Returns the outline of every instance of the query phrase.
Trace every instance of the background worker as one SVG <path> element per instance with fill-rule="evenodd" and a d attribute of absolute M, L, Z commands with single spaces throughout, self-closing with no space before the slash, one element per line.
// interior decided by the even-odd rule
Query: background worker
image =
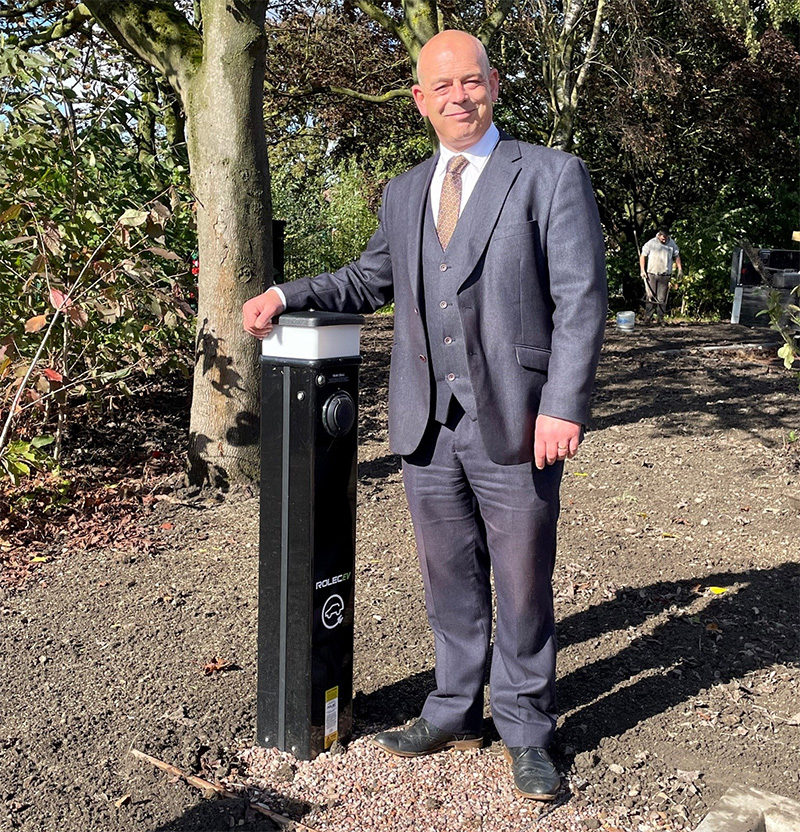
<path fill-rule="evenodd" d="M 654 237 L 645 243 L 639 259 L 641 275 L 645 283 L 646 301 L 644 323 L 650 323 L 655 312 L 657 318 L 662 324 L 666 318 L 670 284 L 673 268 L 677 267 L 679 280 L 683 274 L 679 249 L 667 230 L 661 228 Z"/>

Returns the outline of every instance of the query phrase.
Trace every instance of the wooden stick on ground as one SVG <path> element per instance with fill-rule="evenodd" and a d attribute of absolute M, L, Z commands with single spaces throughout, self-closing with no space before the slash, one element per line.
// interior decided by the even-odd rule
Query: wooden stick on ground
<path fill-rule="evenodd" d="M 262 804 L 257 802 L 251 802 L 250 807 L 254 810 L 263 814 L 282 826 L 287 826 L 291 824 L 295 830 L 299 830 L 299 832 L 315 832 L 317 831 L 299 822 L 274 812 Z"/>
<path fill-rule="evenodd" d="M 177 767 L 135 749 L 131 749 L 131 754 L 138 759 L 149 763 L 157 768 L 182 780 L 206 793 L 213 792 L 221 797 L 242 799 L 242 795 L 226 790 L 223 786 L 193 775 L 189 775 Z M 264 805 L 255 801 L 249 801 L 250 808 L 270 818 L 282 826 L 292 825 L 301 832 L 315 832 L 317 831 L 297 821 L 273 811 Z"/>
<path fill-rule="evenodd" d="M 212 791 L 221 796 L 228 797 L 240 797 L 236 793 L 229 792 L 220 785 L 196 776 L 187 774 L 177 767 L 160 760 L 135 749 L 131 749 L 131 754 L 137 758 L 145 761 L 149 763 L 163 771 L 181 779 L 191 785 L 204 791 Z"/>

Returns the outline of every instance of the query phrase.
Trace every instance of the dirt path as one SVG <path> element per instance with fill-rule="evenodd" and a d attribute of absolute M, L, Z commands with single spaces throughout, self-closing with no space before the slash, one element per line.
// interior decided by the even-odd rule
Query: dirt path
<path fill-rule="evenodd" d="M 716 325 L 652 329 L 628 335 L 610 329 L 600 373 L 592 429 L 565 476 L 556 589 L 560 632 L 559 689 L 562 717 L 554 756 L 571 783 L 572 796 L 536 828 L 553 829 L 586 811 L 585 828 L 612 827 L 635 830 L 692 828 L 731 782 L 745 783 L 800 798 L 800 673 L 798 663 L 800 511 L 800 443 L 787 441 L 791 431 L 800 431 L 800 393 L 765 351 L 698 351 L 697 346 L 767 341 L 768 332 Z M 234 801 L 210 801 L 131 757 L 132 746 L 201 776 L 258 786 L 270 807 L 316 828 L 342 829 L 346 798 L 324 800 L 324 789 L 292 782 L 297 770 L 262 751 L 251 752 L 255 707 L 257 499 L 242 491 L 217 504 L 175 491 L 131 517 L 147 545 L 132 551 L 123 543 L 80 551 L 54 538 L 35 582 L 22 592 L 0 590 L 3 647 L 0 669 L 0 828 L 46 832 L 271 829 L 272 822 Z M 365 332 L 361 428 L 356 643 L 356 737 L 394 725 L 417 714 L 432 679 L 432 652 L 397 461 L 386 446 L 385 391 L 391 320 L 375 318 Z M 115 429 L 118 443 L 158 449 L 174 439 L 121 422 Z M 437 807 L 429 796 L 412 808 L 418 829 L 434 829 Z M 233 668 L 205 675 L 204 665 L 222 658 Z M 476 766 L 496 764 L 491 746 L 476 756 Z M 479 828 L 472 815 L 446 832 Z"/>

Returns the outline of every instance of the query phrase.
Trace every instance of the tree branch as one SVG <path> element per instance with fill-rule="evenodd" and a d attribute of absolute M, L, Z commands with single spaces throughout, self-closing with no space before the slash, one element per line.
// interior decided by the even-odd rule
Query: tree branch
<path fill-rule="evenodd" d="M 202 61 L 203 47 L 202 37 L 179 10 L 169 3 L 158 0 L 128 0 L 122 3 L 111 3 L 104 0 L 86 0 L 86 5 L 98 23 L 123 47 L 157 69 L 180 95 L 185 89 L 187 82 Z"/>
<path fill-rule="evenodd" d="M 598 0 L 590 43 L 587 47 L 585 57 L 574 86 L 573 96 L 577 100 L 577 93 L 582 87 L 585 81 L 589 66 L 593 62 L 593 58 L 597 48 L 602 28 L 605 0 Z M 575 99 L 574 103 L 577 104 Z"/>
<path fill-rule="evenodd" d="M 398 23 L 385 13 L 377 6 L 368 0 L 356 0 L 356 4 L 369 18 L 378 23 L 387 31 L 402 40 L 401 32 Z"/>
<path fill-rule="evenodd" d="M 82 28 L 88 21 L 92 20 L 92 14 L 86 5 L 81 3 L 59 21 L 46 30 L 35 33 L 20 41 L 19 47 L 25 50 L 61 39 L 70 35 Z"/>
<path fill-rule="evenodd" d="M 27 0 L 29 1 L 15 8 L 7 9 L 0 9 L 0 18 L 9 18 L 20 17 L 29 12 L 34 11 L 49 1 L 50 0 Z"/>
<path fill-rule="evenodd" d="M 334 94 L 342 95 L 373 103 L 385 103 L 396 98 L 413 98 L 411 91 L 405 88 L 392 90 L 380 95 L 371 95 L 346 88 L 342 88 L 330 86 L 326 88 L 314 88 L 314 92 L 330 92 Z"/>
<path fill-rule="evenodd" d="M 517 0 L 500 0 L 497 9 L 482 22 L 477 31 L 476 35 L 483 44 L 487 48 L 496 31 L 501 27 L 508 15 L 516 4 Z"/>
<path fill-rule="evenodd" d="M 330 86 L 313 85 L 305 89 L 282 90 L 267 83 L 266 88 L 269 93 L 278 96 L 290 98 L 294 97 L 298 98 L 321 94 L 341 95 L 372 103 L 382 104 L 397 98 L 413 98 L 411 90 L 406 88 L 390 90 L 383 94 L 373 95 L 346 88 Z"/>

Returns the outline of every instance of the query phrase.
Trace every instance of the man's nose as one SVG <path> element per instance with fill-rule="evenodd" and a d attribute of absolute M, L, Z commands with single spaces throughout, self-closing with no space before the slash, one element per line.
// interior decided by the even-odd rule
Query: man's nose
<path fill-rule="evenodd" d="M 457 80 L 453 82 L 451 89 L 451 100 L 455 102 L 461 102 L 468 98 L 466 87 L 459 81 Z"/>

